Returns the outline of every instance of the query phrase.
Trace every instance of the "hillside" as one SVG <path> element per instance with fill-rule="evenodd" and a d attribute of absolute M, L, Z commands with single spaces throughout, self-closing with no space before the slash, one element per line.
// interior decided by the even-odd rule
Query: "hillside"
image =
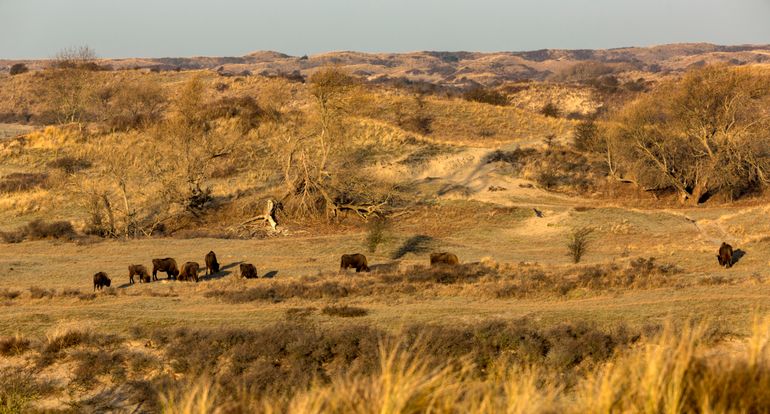
<path fill-rule="evenodd" d="M 488 85 L 525 80 L 542 80 L 562 76 L 576 66 L 588 63 L 601 64 L 601 68 L 589 69 L 641 75 L 649 77 L 720 62 L 735 65 L 770 63 L 770 45 L 722 46 L 698 43 L 596 50 L 568 50 L 548 49 L 524 52 L 499 52 L 493 53 L 457 52 L 366 53 L 346 51 L 323 53 L 310 56 L 296 57 L 276 52 L 260 51 L 237 57 L 141 58 L 103 59 L 99 62 L 115 69 L 150 68 L 161 70 L 187 70 L 208 69 L 233 74 L 249 73 L 271 75 L 288 74 L 297 71 L 304 77 L 321 67 L 333 65 L 371 81 L 383 82 L 390 79 L 406 79 L 412 81 L 423 81 L 442 85 L 467 86 L 477 83 Z M 20 61 L 0 60 L 0 71 L 6 71 L 11 65 Z M 37 70 L 47 63 L 39 61 L 26 61 L 31 68 Z"/>

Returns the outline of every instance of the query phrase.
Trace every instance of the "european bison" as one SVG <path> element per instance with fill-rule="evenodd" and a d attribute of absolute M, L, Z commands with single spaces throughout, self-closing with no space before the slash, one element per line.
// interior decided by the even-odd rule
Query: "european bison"
<path fill-rule="evenodd" d="M 212 251 L 208 252 L 205 257 L 206 271 L 206 275 L 218 273 L 220 269 L 220 267 L 216 257 L 216 254 Z"/>
<path fill-rule="evenodd" d="M 94 287 L 94 291 L 103 289 L 103 287 L 110 287 L 111 283 L 110 279 L 105 272 L 99 272 L 93 275 L 93 279 Z"/>
<path fill-rule="evenodd" d="M 459 259 L 455 254 L 446 252 L 439 253 L 431 253 L 430 258 L 430 266 L 441 265 L 447 265 L 454 266 L 459 264 Z"/>
<path fill-rule="evenodd" d="M 198 282 L 199 280 L 198 274 L 200 265 L 196 262 L 186 262 L 183 266 L 182 270 L 178 277 L 178 280 L 183 281 L 193 281 Z"/>
<path fill-rule="evenodd" d="M 366 272 L 370 271 L 366 258 L 363 254 L 357 253 L 355 254 L 343 254 L 341 257 L 340 271 L 344 271 L 349 268 L 354 268 L 357 273 L 362 271 Z"/>
<path fill-rule="evenodd" d="M 167 278 L 171 278 L 173 276 L 175 279 L 179 274 L 179 270 L 176 261 L 172 258 L 165 258 L 163 259 L 153 259 L 152 261 L 153 265 L 152 280 L 157 282 L 157 272 L 159 271 L 167 273 Z"/>
<path fill-rule="evenodd" d="M 730 268 L 733 264 L 733 250 L 732 246 L 724 242 L 720 246 L 717 257 L 720 266 L 725 266 L 723 267 Z"/>
<path fill-rule="evenodd" d="M 254 278 L 258 278 L 257 271 L 256 267 L 252 264 L 248 263 L 243 263 L 241 264 L 240 265 L 240 271 L 241 277 L 249 279 Z"/>
<path fill-rule="evenodd" d="M 140 283 L 149 283 L 151 280 L 150 274 L 145 266 L 140 264 L 134 265 L 129 265 L 128 269 L 129 271 L 129 279 L 130 284 L 135 284 L 134 275 L 139 276 Z"/>

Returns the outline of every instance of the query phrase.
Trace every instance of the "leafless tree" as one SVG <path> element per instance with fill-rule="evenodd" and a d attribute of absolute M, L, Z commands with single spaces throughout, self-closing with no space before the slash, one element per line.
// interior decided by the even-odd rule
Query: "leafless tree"
<path fill-rule="evenodd" d="M 765 74 L 746 69 L 711 66 L 688 73 L 682 80 L 667 83 L 631 104 L 614 119 L 616 127 L 611 142 L 627 175 L 645 188 L 653 189 L 672 188 L 676 190 L 682 202 L 695 204 L 720 191 L 733 198 L 767 184 L 770 165 L 770 148 L 767 143 L 770 115 L 770 78 Z"/>

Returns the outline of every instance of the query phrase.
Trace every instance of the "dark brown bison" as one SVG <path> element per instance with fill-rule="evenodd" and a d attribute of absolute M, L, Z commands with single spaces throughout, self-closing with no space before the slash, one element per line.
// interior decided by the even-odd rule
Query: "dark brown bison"
<path fill-rule="evenodd" d="M 99 272 L 93 275 L 93 279 L 94 287 L 94 291 L 103 289 L 103 287 L 110 287 L 111 283 L 110 279 L 105 272 Z"/>
<path fill-rule="evenodd" d="M 172 258 L 165 258 L 163 259 L 153 259 L 152 261 L 153 265 L 152 280 L 157 281 L 157 272 L 161 271 L 167 273 L 167 279 L 172 277 L 176 278 L 179 274 L 179 270 L 176 261 Z"/>
<path fill-rule="evenodd" d="M 216 257 L 216 254 L 212 251 L 208 252 L 205 257 L 206 271 L 206 275 L 218 273 L 220 269 L 220 267 Z"/>
<path fill-rule="evenodd" d="M 200 266 L 197 262 L 187 262 L 183 265 L 182 270 L 177 279 L 181 281 L 194 281 L 198 283 L 199 279 L 198 275 Z"/>
<path fill-rule="evenodd" d="M 729 268 L 733 265 L 733 250 L 732 246 L 728 244 L 723 242 L 720 247 L 718 253 L 717 257 L 718 259 L 719 265 L 724 267 Z"/>
<path fill-rule="evenodd" d="M 442 252 L 438 253 L 432 253 L 430 256 L 430 266 L 441 265 L 447 265 L 454 266 L 459 264 L 459 259 L 455 254 L 446 252 Z"/>
<path fill-rule="evenodd" d="M 340 271 L 344 271 L 349 268 L 354 268 L 356 272 L 369 272 L 370 270 L 366 257 L 363 254 L 357 253 L 355 254 L 344 254 L 341 256 L 340 267 Z"/>
<path fill-rule="evenodd" d="M 139 276 L 140 283 L 148 283 L 151 281 L 151 277 L 146 267 L 140 264 L 134 265 L 129 265 L 128 269 L 129 271 L 129 279 L 130 284 L 135 284 L 134 276 Z"/>
<path fill-rule="evenodd" d="M 243 263 L 241 264 L 240 265 L 240 271 L 241 277 L 249 279 L 254 278 L 258 278 L 257 271 L 256 267 L 252 264 L 248 263 Z"/>

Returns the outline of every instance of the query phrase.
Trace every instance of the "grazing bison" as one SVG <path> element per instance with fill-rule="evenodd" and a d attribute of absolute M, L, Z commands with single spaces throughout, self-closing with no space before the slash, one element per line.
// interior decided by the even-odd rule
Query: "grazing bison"
<path fill-rule="evenodd" d="M 218 273 L 220 269 L 220 267 L 216 257 L 216 254 L 211 250 L 205 257 L 206 271 L 206 275 Z"/>
<path fill-rule="evenodd" d="M 718 259 L 719 265 L 724 267 L 729 268 L 733 265 L 733 250 L 732 246 L 728 244 L 723 242 L 720 247 L 718 253 L 717 257 Z"/>
<path fill-rule="evenodd" d="M 439 253 L 431 253 L 430 258 L 430 266 L 441 265 L 447 265 L 454 266 L 459 264 L 459 259 L 455 254 L 446 252 Z"/>
<path fill-rule="evenodd" d="M 175 279 L 179 274 L 179 270 L 176 261 L 172 258 L 165 258 L 163 259 L 153 259 L 152 261 L 153 265 L 152 280 L 157 282 L 157 272 L 159 271 L 167 273 L 167 278 L 171 278 L 173 276 Z"/>
<path fill-rule="evenodd" d="M 243 263 L 241 264 L 240 265 L 240 271 L 241 277 L 249 279 L 254 278 L 258 278 L 257 271 L 256 267 L 252 264 L 248 263 Z"/>
<path fill-rule="evenodd" d="M 94 287 L 94 291 L 103 289 L 103 287 L 110 287 L 111 283 L 110 279 L 105 272 L 99 272 L 93 275 L 93 279 Z"/>
<path fill-rule="evenodd" d="M 349 268 L 354 268 L 358 272 L 364 271 L 365 273 L 370 271 L 366 258 L 363 254 L 357 253 L 355 254 L 343 254 L 341 257 L 340 267 L 340 271 L 344 271 Z"/>
<path fill-rule="evenodd" d="M 183 281 L 194 281 L 198 283 L 199 279 L 198 275 L 200 266 L 197 262 L 186 262 L 183 266 L 182 270 L 178 277 L 178 280 Z"/>
<path fill-rule="evenodd" d="M 140 264 L 134 265 L 129 265 L 128 269 L 129 271 L 129 279 L 130 284 L 134 284 L 134 275 L 139 276 L 140 283 L 149 283 L 151 280 L 150 274 L 145 266 Z"/>

